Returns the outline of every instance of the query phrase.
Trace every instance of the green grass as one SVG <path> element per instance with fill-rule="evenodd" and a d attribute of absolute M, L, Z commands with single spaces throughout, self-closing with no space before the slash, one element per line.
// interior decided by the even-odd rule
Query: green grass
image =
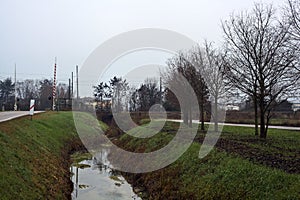
<path fill-rule="evenodd" d="M 282 171 L 251 163 L 251 162 L 234 155 L 214 150 L 203 160 L 197 159 L 200 146 L 199 144 L 193 144 L 189 150 L 174 164 L 170 167 L 172 168 L 181 167 L 181 180 L 178 181 L 183 185 L 180 192 L 183 196 L 192 194 L 194 198 L 215 199 L 299 199 L 300 176 L 288 174 Z"/>
<path fill-rule="evenodd" d="M 254 129 L 247 127 L 242 127 L 224 126 L 222 134 L 222 137 L 227 139 L 241 141 L 252 147 L 255 147 L 267 151 L 275 153 L 276 151 L 285 155 L 287 155 L 296 151 L 300 151 L 300 131 L 289 130 L 273 129 L 269 129 L 267 139 L 261 139 L 254 136 Z M 250 139 L 253 142 L 249 142 Z"/>
<path fill-rule="evenodd" d="M 129 177 L 136 176 L 134 182 L 142 183 L 148 190 L 151 199 L 254 199 L 300 199 L 300 174 L 290 174 L 278 169 L 254 162 L 238 154 L 224 151 L 215 148 L 209 155 L 202 159 L 198 158 L 199 151 L 201 144 L 194 142 L 188 150 L 176 162 L 165 168 L 155 172 L 139 175 L 129 175 Z M 221 138 L 226 140 L 237 141 L 245 145 L 251 151 L 252 148 L 256 148 L 264 154 L 270 152 L 274 154 L 281 153 L 284 158 L 292 155 L 294 159 L 299 158 L 295 151 L 299 152 L 300 142 L 300 135 L 299 131 L 294 131 L 270 129 L 267 140 L 262 140 L 254 136 L 254 128 L 249 128 L 225 126 L 222 133 Z M 177 129 L 179 123 L 167 122 L 163 130 L 159 133 L 151 138 L 143 139 L 137 139 L 127 135 L 122 135 L 119 140 L 122 146 L 132 151 L 142 151 L 149 152 L 162 147 L 168 143 L 173 137 Z M 138 134 L 139 128 L 134 128 L 131 132 Z M 199 132 L 198 137 L 203 137 L 204 133 Z"/>
<path fill-rule="evenodd" d="M 68 179 L 68 160 L 64 160 L 61 152 L 67 148 L 69 142 L 77 137 L 76 131 L 74 126 L 71 112 L 48 112 L 34 116 L 32 121 L 27 117 L 21 118 L 6 122 L 0 124 L 0 164 L 1 168 L 0 173 L 0 189 L 1 199 L 63 199 L 67 197 L 70 190 Z"/>

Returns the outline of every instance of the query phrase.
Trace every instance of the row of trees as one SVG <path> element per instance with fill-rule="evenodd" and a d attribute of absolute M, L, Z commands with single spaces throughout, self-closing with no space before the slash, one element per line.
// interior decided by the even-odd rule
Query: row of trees
<path fill-rule="evenodd" d="M 141 111 L 148 110 L 153 104 L 161 103 L 164 98 L 164 105 L 175 110 L 182 110 L 185 124 L 192 123 L 192 113 L 194 109 L 200 109 L 201 129 L 204 129 L 204 113 L 208 104 L 213 106 L 209 110 L 215 122 L 215 131 L 218 131 L 218 121 L 225 115 L 219 112 L 221 107 L 225 105 L 234 92 L 238 91 L 253 101 L 255 117 L 255 135 L 259 134 L 261 138 L 266 138 L 269 124 L 274 108 L 291 97 L 298 89 L 300 74 L 299 60 L 300 56 L 300 32 L 299 1 L 288 0 L 280 18 L 272 5 L 256 4 L 253 9 L 236 15 L 232 14 L 228 20 L 222 22 L 224 37 L 224 45 L 219 49 L 213 47 L 212 43 L 207 42 L 184 52 L 180 52 L 167 62 L 168 68 L 162 75 L 167 88 L 163 93 L 157 86 L 155 82 L 147 81 L 138 89 L 130 88 L 125 80 L 114 77 L 109 84 L 102 83 L 95 88 L 95 95 L 100 101 L 103 95 L 109 98 L 114 97 L 113 108 L 117 111 L 124 109 L 132 111 Z M 191 93 L 195 93 L 200 108 L 194 108 L 190 98 Z M 187 80 L 192 89 L 188 88 L 182 77 Z M 183 102 L 179 106 L 179 101 Z"/>
<path fill-rule="evenodd" d="M 111 108 L 113 112 L 132 111 L 148 111 L 152 105 L 157 103 L 161 103 L 162 96 L 162 92 L 158 87 L 157 80 L 153 79 L 147 79 L 138 89 L 134 87 L 130 87 L 127 81 L 120 78 L 114 77 L 107 83 L 102 82 L 94 87 L 94 93 L 95 99 L 97 103 L 97 109 L 100 111 L 110 111 Z"/>
<path fill-rule="evenodd" d="M 281 18 L 276 18 L 277 14 L 271 5 L 256 4 L 251 12 L 245 12 L 235 15 L 231 15 L 230 19 L 222 23 L 224 35 L 224 46 L 219 50 L 215 48 L 207 42 L 202 46 L 195 47 L 186 53 L 181 53 L 169 60 L 168 64 L 169 68 L 165 74 L 166 85 L 172 85 L 178 78 L 177 73 L 181 74 L 187 79 L 197 95 L 202 117 L 205 102 L 209 99 L 213 106 L 212 113 L 215 123 L 215 129 L 217 132 L 217 122 L 221 116 L 219 116 L 218 107 L 223 104 L 230 95 L 230 91 L 237 90 L 252 99 L 254 105 L 255 121 L 255 135 L 259 133 L 261 138 L 266 138 L 267 134 L 268 126 L 273 111 L 276 106 L 290 97 L 297 91 L 297 84 L 300 78 L 299 69 L 300 26 L 299 17 L 299 1 L 295 1 L 289 0 Z M 192 112 L 193 108 L 187 106 L 191 105 L 186 101 L 187 108 L 183 108 L 184 117 L 186 124 L 189 115 L 188 112 Z M 191 91 L 185 91 L 184 96 L 188 95 Z"/>
<path fill-rule="evenodd" d="M 125 98 L 129 89 L 128 82 L 127 84 L 126 80 L 122 80 L 122 78 L 118 78 L 115 76 L 107 83 L 102 82 L 98 85 L 94 87 L 94 96 L 97 103 L 97 109 L 101 111 L 108 111 L 112 108 L 112 104 L 116 112 L 120 112 L 124 110 L 124 109 L 127 110 L 127 106 L 126 105 L 128 102 L 128 98 Z M 113 99 L 113 101 L 110 100 Z"/>
<path fill-rule="evenodd" d="M 193 110 L 200 109 L 201 129 L 204 129 L 204 112 L 209 110 L 215 122 L 215 131 L 218 131 L 218 121 L 225 115 L 219 112 L 237 90 L 253 102 L 255 117 L 255 135 L 259 134 L 261 138 L 266 138 L 269 124 L 274 108 L 294 94 L 298 89 L 300 74 L 299 60 L 300 56 L 300 19 L 299 14 L 300 10 L 299 1 L 288 0 L 280 16 L 271 5 L 256 4 L 252 10 L 243 12 L 239 14 L 232 14 L 228 20 L 222 22 L 224 40 L 222 48 L 217 49 L 210 43 L 206 41 L 203 45 L 199 45 L 188 51 L 182 52 L 167 61 L 168 69 L 162 75 L 166 89 L 163 94 L 161 88 L 157 88 L 157 82 L 148 80 L 137 89 L 129 87 L 127 81 L 114 77 L 108 84 L 102 83 L 95 88 L 95 96 L 101 103 L 104 97 L 113 98 L 113 109 L 118 112 L 123 110 L 136 111 L 147 111 L 151 106 L 164 100 L 164 105 L 169 108 L 182 111 L 185 124 L 192 123 Z M 190 98 L 193 92 L 197 98 L 200 108 L 195 108 Z M 210 104 L 212 109 L 207 109 Z"/>
<path fill-rule="evenodd" d="M 52 108 L 52 99 L 53 81 L 48 79 L 40 80 L 31 80 L 29 79 L 22 81 L 17 82 L 16 91 L 15 90 L 15 85 L 10 78 L 0 81 L 0 103 L 4 108 L 6 110 L 12 110 L 15 102 L 15 95 L 17 98 L 17 102 L 18 110 L 29 110 L 29 104 L 31 99 L 35 99 L 36 103 L 37 109 L 48 109 Z M 69 89 L 67 85 L 60 83 L 57 87 L 57 93 L 59 98 L 69 98 Z"/>
<path fill-rule="evenodd" d="M 210 113 L 215 124 L 215 131 L 218 131 L 218 121 L 225 117 L 224 112 L 220 112 L 220 109 L 232 95 L 231 90 L 233 90 L 226 80 L 224 72 L 222 68 L 224 65 L 224 55 L 218 50 L 213 47 L 211 43 L 205 42 L 203 47 L 198 46 L 193 48 L 185 53 L 181 52 L 172 58 L 167 62 L 168 68 L 163 74 L 166 86 L 174 90 L 178 90 L 179 98 L 183 100 L 183 105 L 187 105 L 182 107 L 183 113 L 184 123 L 191 125 L 193 116 L 192 111 L 199 108 L 194 108 L 195 105 L 191 104 L 189 97 L 192 91 L 189 91 L 188 87 L 182 85 L 184 81 L 179 78 L 178 74 L 181 74 L 188 82 L 196 96 L 198 101 L 197 106 L 199 105 L 200 112 L 201 130 L 204 130 L 204 117 L 205 113 Z M 174 95 L 167 92 L 166 95 L 166 101 L 172 105 L 176 105 L 177 100 Z"/>

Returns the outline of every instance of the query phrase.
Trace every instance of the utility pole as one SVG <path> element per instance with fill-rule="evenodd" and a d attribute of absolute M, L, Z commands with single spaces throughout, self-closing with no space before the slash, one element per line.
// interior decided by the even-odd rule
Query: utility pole
<path fill-rule="evenodd" d="M 162 78 L 160 76 L 160 103 L 162 106 Z"/>
<path fill-rule="evenodd" d="M 74 76 L 72 71 L 71 78 L 71 83 L 72 81 L 71 86 L 71 98 L 73 98 L 73 90 L 74 92 L 73 87 L 74 79 L 73 81 Z"/>
<path fill-rule="evenodd" d="M 77 101 L 79 98 L 79 87 L 78 83 L 79 85 L 78 80 L 79 80 L 78 75 L 78 65 L 76 65 L 76 77 L 77 81 L 76 79 L 77 88 L 77 92 L 76 90 L 77 94 Z"/>
<path fill-rule="evenodd" d="M 16 73 L 16 62 L 15 64 L 14 79 L 15 84 L 14 85 L 15 95 L 14 110 L 15 111 L 17 111 L 17 88 Z"/>
<path fill-rule="evenodd" d="M 52 110 L 55 111 L 56 105 L 55 107 L 56 93 L 56 66 L 57 68 L 56 63 L 56 57 L 55 57 L 54 72 L 54 76 L 53 87 L 53 91 L 51 92 L 53 92 L 52 96 L 53 102 L 53 106 Z"/>
<path fill-rule="evenodd" d="M 162 78 L 160 76 L 160 92 L 162 92 Z"/>
<path fill-rule="evenodd" d="M 59 109 L 60 102 L 59 101 L 60 92 L 59 88 L 60 90 L 59 86 L 57 92 L 56 97 L 57 95 L 56 102 L 57 105 L 56 106 L 56 110 L 58 113 Z"/>
<path fill-rule="evenodd" d="M 69 100 L 71 100 L 71 79 L 69 77 L 69 81 L 68 94 Z"/>

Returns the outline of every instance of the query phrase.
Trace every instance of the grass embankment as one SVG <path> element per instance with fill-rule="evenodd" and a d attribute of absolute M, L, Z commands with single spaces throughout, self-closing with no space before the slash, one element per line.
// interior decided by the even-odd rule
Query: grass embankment
<path fill-rule="evenodd" d="M 240 127 L 225 127 L 220 139 L 213 151 L 203 159 L 198 158 L 200 146 L 204 136 L 204 133 L 199 132 L 195 141 L 187 151 L 176 162 L 165 168 L 154 172 L 143 174 L 127 174 L 125 175 L 134 186 L 145 188 L 148 193 L 149 199 L 300 199 L 300 176 L 299 172 L 300 160 L 300 133 L 295 131 L 277 130 L 270 129 L 268 139 L 266 140 L 261 140 L 253 135 L 253 129 Z M 168 121 L 163 130 L 152 138 L 143 139 L 139 139 L 126 135 L 122 135 L 119 139 L 118 145 L 128 150 L 139 152 L 148 152 L 163 147 L 175 136 L 179 124 Z M 134 128 L 132 132 L 138 134 L 139 129 Z"/>
<path fill-rule="evenodd" d="M 81 146 L 76 133 L 71 112 L 48 112 L 41 114 L 35 115 L 31 122 L 28 116 L 2 123 L 0 123 L 0 164 L 1 168 L 0 173 L 0 199 L 69 199 L 72 191 L 72 183 L 70 180 L 69 167 L 70 165 L 69 152 Z"/>

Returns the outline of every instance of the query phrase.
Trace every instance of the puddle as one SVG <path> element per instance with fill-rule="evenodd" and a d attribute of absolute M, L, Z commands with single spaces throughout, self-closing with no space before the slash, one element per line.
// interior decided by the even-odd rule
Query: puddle
<path fill-rule="evenodd" d="M 72 200 L 84 200 L 88 199 L 91 200 L 95 199 L 99 200 L 108 200 L 106 199 L 115 200 L 142 200 L 133 191 L 133 189 L 129 183 L 117 172 L 108 167 L 110 164 L 107 158 L 108 150 L 104 150 L 91 159 L 87 159 L 80 162 L 72 165 L 70 168 L 72 175 L 71 179 L 74 184 L 74 188 L 72 194 Z"/>

